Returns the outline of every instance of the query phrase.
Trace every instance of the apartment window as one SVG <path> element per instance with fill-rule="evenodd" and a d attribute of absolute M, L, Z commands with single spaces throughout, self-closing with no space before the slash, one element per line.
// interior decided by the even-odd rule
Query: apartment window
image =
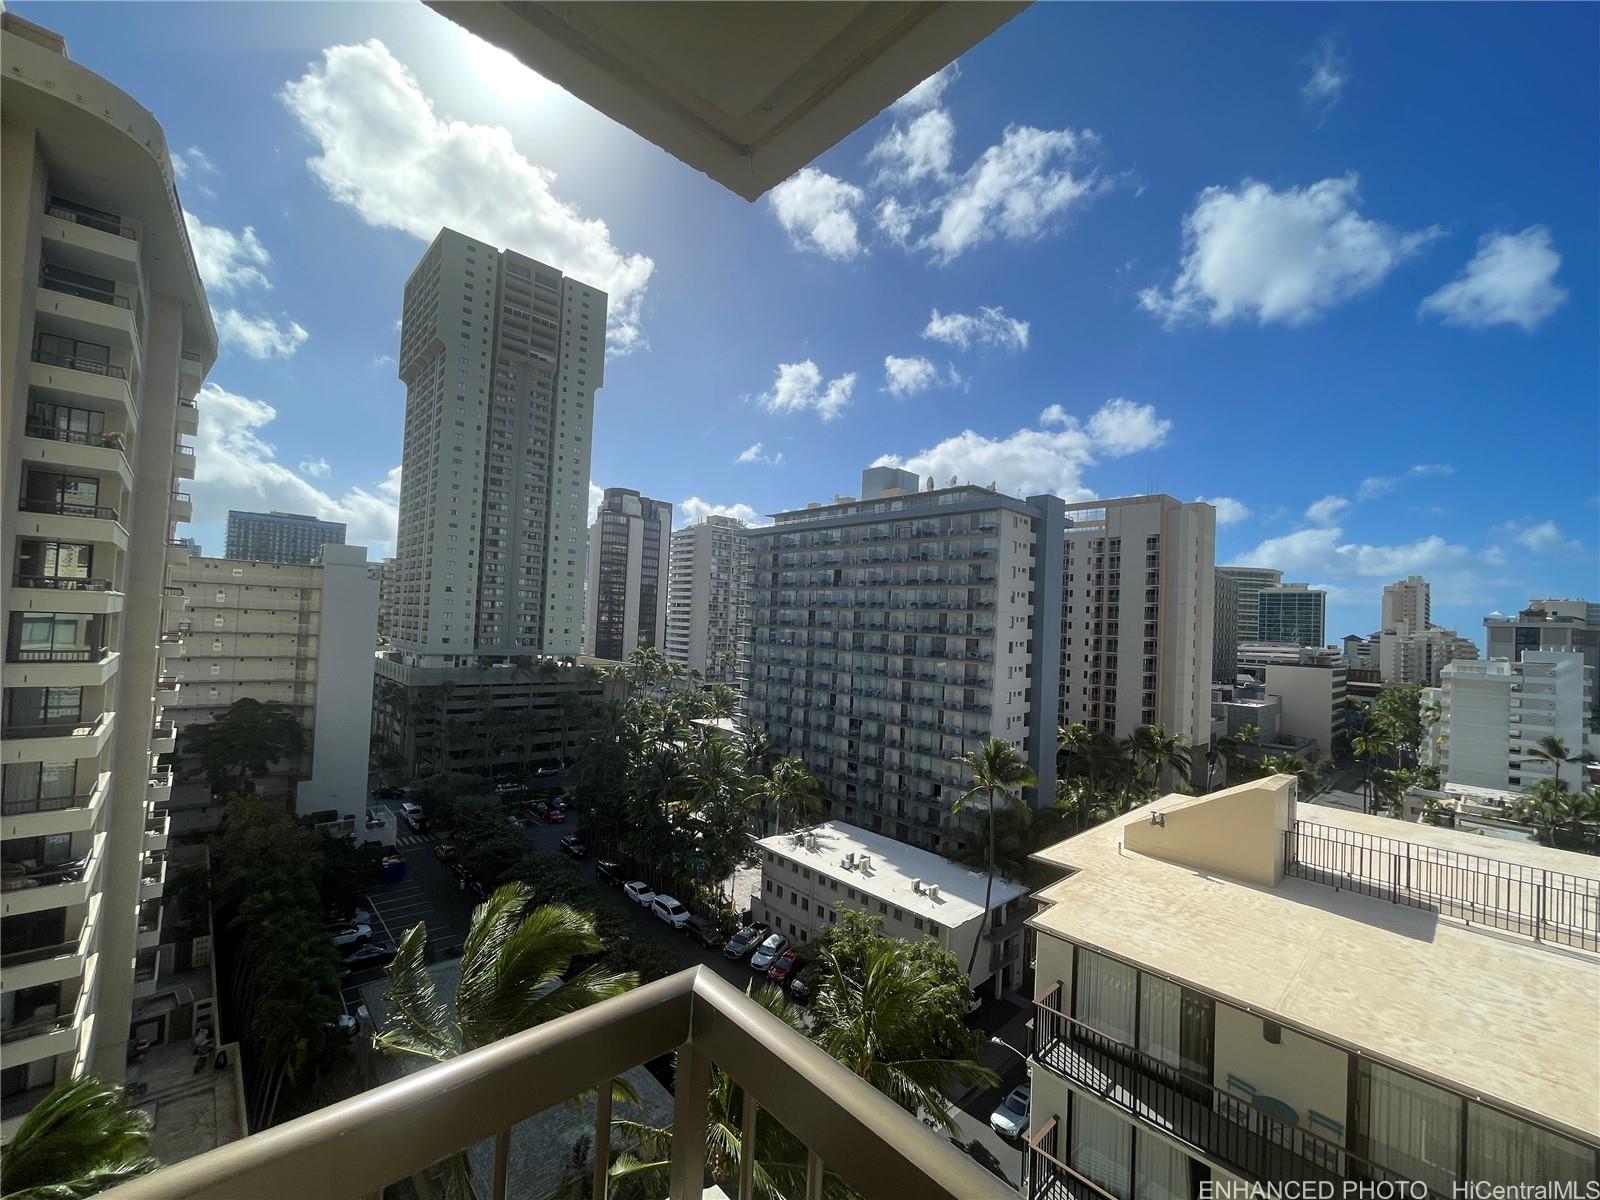
<path fill-rule="evenodd" d="M 1071 1105 L 1071 1165 L 1073 1169 L 1121 1200 L 1130 1198 L 1130 1166 L 1133 1127 L 1114 1113 L 1108 1106 L 1075 1098 L 1076 1102 Z"/>
<path fill-rule="evenodd" d="M 1360 1154 L 1408 1179 L 1426 1183 L 1431 1191 L 1449 1192 L 1461 1161 L 1462 1097 L 1366 1059 L 1361 1059 L 1357 1069 L 1357 1126 L 1354 1141 Z"/>

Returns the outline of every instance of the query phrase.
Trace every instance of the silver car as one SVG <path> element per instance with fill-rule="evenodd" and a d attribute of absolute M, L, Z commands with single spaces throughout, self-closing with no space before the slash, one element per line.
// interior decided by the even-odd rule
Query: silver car
<path fill-rule="evenodd" d="M 764 972 L 771 966 L 772 962 L 782 954 L 788 947 L 787 939 L 781 934 L 773 933 L 763 941 L 750 960 L 750 965 L 753 970 Z"/>

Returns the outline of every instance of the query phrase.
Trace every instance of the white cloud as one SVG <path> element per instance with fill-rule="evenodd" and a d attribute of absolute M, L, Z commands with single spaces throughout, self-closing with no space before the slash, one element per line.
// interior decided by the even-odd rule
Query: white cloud
<path fill-rule="evenodd" d="M 1197 497 L 1197 502 L 1210 504 L 1216 511 L 1216 522 L 1220 527 L 1239 523 L 1252 516 L 1251 509 L 1237 499 L 1223 496 L 1216 497 Z"/>
<path fill-rule="evenodd" d="M 1167 294 L 1155 286 L 1140 292 L 1140 305 L 1170 326 L 1191 319 L 1222 325 L 1238 317 L 1298 326 L 1379 285 L 1390 272 L 1439 234 L 1437 226 L 1408 233 L 1359 215 L 1358 178 L 1353 174 L 1283 191 L 1248 179 L 1236 189 L 1214 186 L 1203 191 L 1183 223 L 1184 254 L 1178 279 Z"/>
<path fill-rule="evenodd" d="M 213 292 L 226 293 L 245 287 L 271 288 L 271 284 L 265 272 L 271 266 L 271 256 L 259 240 L 253 227 L 247 226 L 239 233 L 205 223 L 191 212 L 185 211 L 184 216 L 197 268 L 206 287 Z"/>
<path fill-rule="evenodd" d="M 250 316 L 230 308 L 214 313 L 221 347 L 235 349 L 254 359 L 285 358 L 292 356 L 308 338 L 308 332 L 294 320 L 287 320 L 281 324 L 268 316 Z"/>
<path fill-rule="evenodd" d="M 1151 407 L 1119 399 L 1109 401 L 1083 425 L 1056 405 L 1044 411 L 1040 422 L 1058 424 L 1060 429 L 1022 429 L 1004 438 L 989 438 L 970 429 L 910 456 L 882 455 L 873 465 L 901 466 L 922 476 L 932 476 L 942 488 L 951 477 L 981 485 L 995 483 L 1001 490 L 1018 496 L 1050 491 L 1072 501 L 1094 498 L 1094 493 L 1082 483 L 1082 471 L 1105 455 L 1114 457 L 1161 445 L 1171 424 L 1156 417 Z"/>
<path fill-rule="evenodd" d="M 952 62 L 911 89 L 891 106 L 891 112 L 915 112 L 934 107 L 941 103 L 944 91 L 961 75 L 958 62 Z"/>
<path fill-rule="evenodd" d="M 1536 523 L 1519 521 L 1509 521 L 1492 531 L 1494 535 L 1512 541 L 1530 553 L 1541 555 L 1560 553 L 1570 555 L 1582 553 L 1582 543 L 1566 536 L 1553 519 Z"/>
<path fill-rule="evenodd" d="M 797 249 L 814 250 L 836 260 L 850 260 L 863 252 L 854 211 L 865 197 L 862 189 L 814 168 L 807 167 L 773 189 L 768 198 L 770 206 Z"/>
<path fill-rule="evenodd" d="M 1321 41 L 1310 63 L 1311 72 L 1299 91 L 1306 107 L 1318 116 L 1319 125 L 1338 102 L 1349 79 L 1349 66 L 1345 57 L 1333 39 L 1329 36 Z"/>
<path fill-rule="evenodd" d="M 326 478 L 331 476 L 332 468 L 325 458 L 319 456 L 315 459 L 303 459 L 299 464 L 298 468 L 301 473 L 317 478 Z"/>
<path fill-rule="evenodd" d="M 1336 523 L 1341 513 L 1351 505 L 1347 498 L 1337 495 L 1327 495 L 1309 505 L 1305 512 L 1306 519 L 1320 526 L 1330 526 Z"/>
<path fill-rule="evenodd" d="M 1053 425 L 1064 426 L 1073 424 L 1076 420 L 1058 403 L 1053 403 L 1040 412 L 1039 422 L 1042 426 Z"/>
<path fill-rule="evenodd" d="M 940 386 L 958 386 L 962 381 L 961 374 L 952 367 L 944 371 L 926 357 L 901 357 L 890 355 L 884 358 L 885 384 L 883 390 L 896 397 L 902 398 Z"/>
<path fill-rule="evenodd" d="M 215 177 L 221 172 L 199 146 L 191 146 L 185 151 L 172 151 L 169 155 L 175 178 L 192 192 L 207 198 L 215 198 L 215 192 L 207 181 L 207 177 Z"/>
<path fill-rule="evenodd" d="M 889 196 L 882 201 L 876 211 L 877 227 L 884 235 L 897 244 L 904 245 L 910 236 L 914 220 L 921 215 L 920 207 L 903 202 L 895 197 Z"/>
<path fill-rule="evenodd" d="M 1513 324 L 1529 332 L 1562 305 L 1570 293 L 1555 284 L 1554 277 L 1561 264 L 1561 256 L 1553 249 L 1550 231 L 1545 226 L 1533 226 L 1517 234 L 1494 234 L 1481 237 L 1477 252 L 1459 277 L 1422 300 L 1419 313 L 1439 316 L 1445 323 L 1481 328 L 1496 324 Z"/>
<path fill-rule="evenodd" d="M 675 520 L 678 527 L 698 522 L 710 515 L 720 515 L 733 517 L 751 525 L 770 525 L 770 521 L 750 505 L 743 503 L 737 503 L 729 505 L 713 504 L 696 496 L 691 496 L 680 501 L 675 508 Z"/>
<path fill-rule="evenodd" d="M 1030 325 L 1027 321 L 1006 316 L 1001 306 L 984 306 L 975 314 L 950 313 L 944 315 L 935 307 L 922 334 L 923 338 L 947 343 L 965 351 L 974 345 L 1014 350 L 1027 349 Z"/>
<path fill-rule="evenodd" d="M 593 525 L 598 513 L 599 507 L 604 498 L 604 489 L 597 486 L 591 481 L 588 486 L 588 507 L 586 525 Z"/>
<path fill-rule="evenodd" d="M 1446 464 L 1417 464 L 1410 467 L 1403 476 L 1373 476 L 1365 478 L 1360 482 L 1357 491 L 1357 500 L 1365 502 L 1391 492 L 1407 477 L 1448 476 L 1454 473 L 1453 466 Z"/>
<path fill-rule="evenodd" d="M 897 184 L 910 185 L 925 179 L 942 179 L 947 176 L 954 154 L 954 122 L 948 111 L 942 108 L 930 108 L 903 127 L 898 123 L 868 152 L 866 162 L 880 164 L 876 182 L 881 186 Z"/>
<path fill-rule="evenodd" d="M 571 275 L 608 293 L 608 348 L 620 354 L 644 345 L 640 311 L 654 264 L 647 255 L 619 251 L 604 220 L 582 217 L 577 208 L 554 193 L 555 174 L 524 156 L 504 127 L 472 124 L 439 116 L 413 74 L 376 39 L 324 49 L 322 61 L 283 88 L 284 103 L 321 148 L 307 163 L 332 197 L 354 209 L 371 226 L 400 230 L 430 242 L 445 225 L 554 264 Z"/>
<path fill-rule="evenodd" d="M 202 415 L 197 442 L 196 476 L 191 486 L 196 504 L 196 521 L 221 523 L 229 508 L 301 512 L 348 524 L 347 541 L 368 546 L 374 559 L 393 553 L 401 471 L 397 465 L 375 487 L 351 487 L 340 497 L 327 493 L 276 459 L 276 450 L 262 435 L 278 414 L 273 405 L 226 391 L 214 382 L 206 382 L 197 398 Z"/>
<path fill-rule="evenodd" d="M 749 464 L 780 465 L 783 461 L 784 455 L 780 452 L 774 455 L 769 455 L 764 452 L 764 443 L 759 441 L 746 448 L 739 456 L 736 461 L 741 464 Z"/>
<path fill-rule="evenodd" d="M 857 377 L 853 371 L 824 382 L 823 372 L 809 359 L 802 362 L 779 364 L 772 389 L 755 398 L 768 412 L 780 413 L 815 410 L 825 422 L 837 418 L 850 401 Z"/>
<path fill-rule="evenodd" d="M 1053 131 L 1024 126 L 1008 126 L 999 144 L 988 147 L 939 202 L 939 225 L 919 244 L 932 251 L 936 260 L 946 262 L 989 240 L 1029 241 L 1047 234 L 1073 205 L 1095 191 L 1093 174 L 1075 175 L 1069 164 L 1075 163 L 1098 141 L 1091 132 Z"/>

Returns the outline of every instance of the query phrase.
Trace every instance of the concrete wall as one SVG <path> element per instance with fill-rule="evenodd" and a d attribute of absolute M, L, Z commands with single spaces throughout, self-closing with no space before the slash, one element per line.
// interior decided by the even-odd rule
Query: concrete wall
<path fill-rule="evenodd" d="M 1312 1129 L 1310 1114 L 1314 1112 L 1343 1128 L 1348 1122 L 1348 1055 L 1343 1051 L 1218 1001 L 1215 1005 L 1214 1087 L 1242 1097 L 1270 1097 L 1286 1103 L 1298 1113 L 1300 1126 Z M 1313 1130 L 1322 1136 L 1341 1142 L 1342 1137 L 1320 1121 Z M 1266 1035 L 1274 1029 L 1278 1040 L 1275 1044 Z"/>
<path fill-rule="evenodd" d="M 1315 743 L 1319 756 L 1331 756 L 1336 732 L 1335 707 L 1342 707 L 1344 674 L 1342 669 L 1281 664 L 1272 664 L 1264 667 L 1267 692 L 1282 699 L 1281 732 L 1285 735 L 1309 739 Z"/>
<path fill-rule="evenodd" d="M 1295 781 L 1289 776 L 1272 776 L 1199 797 L 1155 800 L 1145 811 L 1159 818 L 1160 825 L 1147 820 L 1130 822 L 1122 829 L 1125 849 L 1203 871 L 1213 871 L 1237 880 L 1271 886 L 1281 881 L 1283 873 L 1283 832 L 1293 824 Z"/>
<path fill-rule="evenodd" d="M 329 810 L 336 810 L 342 817 L 355 817 L 360 828 L 367 809 L 368 750 L 372 720 L 374 653 L 379 584 L 369 576 L 364 546 L 324 546 L 321 634 L 318 640 L 317 684 L 311 777 L 299 785 L 295 805 L 300 815 Z"/>

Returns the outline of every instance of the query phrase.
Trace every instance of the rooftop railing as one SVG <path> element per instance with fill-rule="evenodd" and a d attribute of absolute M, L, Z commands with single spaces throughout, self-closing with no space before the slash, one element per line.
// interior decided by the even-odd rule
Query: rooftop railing
<path fill-rule="evenodd" d="M 501 1200 L 509 1193 L 512 1126 L 583 1093 L 597 1090 L 592 1196 L 604 1200 L 608 1193 L 606 1146 L 611 1144 L 611 1081 L 633 1067 L 675 1049 L 677 1060 L 668 1196 L 675 1200 L 700 1200 L 704 1190 L 709 1087 L 713 1062 L 754 1102 L 743 1106 L 740 1160 L 744 1169 L 733 1196 L 752 1196 L 757 1109 L 762 1108 L 807 1147 L 808 1196 L 821 1196 L 824 1167 L 869 1200 L 973 1200 L 1014 1195 L 1007 1187 L 799 1034 L 707 969 L 697 967 L 560 1018 L 103 1193 L 104 1200 L 275 1200 L 288 1196 L 368 1196 L 478 1142 L 494 1140 L 493 1171 L 479 1195 Z"/>
<path fill-rule="evenodd" d="M 1285 834 L 1285 873 L 1401 905 L 1431 910 L 1452 917 L 1590 951 L 1600 951 L 1600 880 L 1301 820 Z"/>

